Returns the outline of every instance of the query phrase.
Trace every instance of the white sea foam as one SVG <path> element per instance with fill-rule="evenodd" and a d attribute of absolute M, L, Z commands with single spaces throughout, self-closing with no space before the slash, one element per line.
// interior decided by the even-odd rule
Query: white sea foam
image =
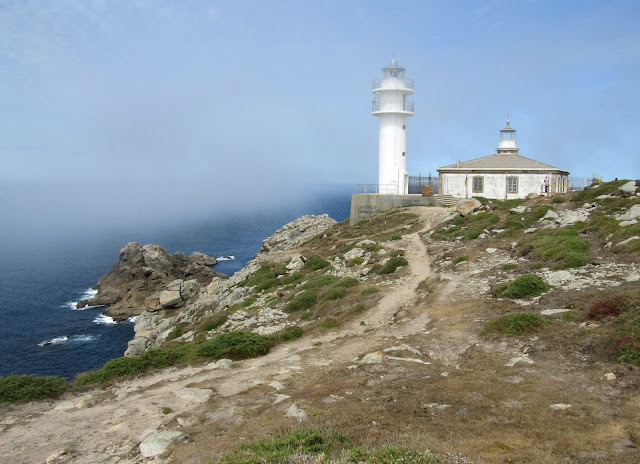
<path fill-rule="evenodd" d="M 126 322 L 135 323 L 138 316 L 132 316 L 130 317 L 126 320 Z"/>
<path fill-rule="evenodd" d="M 88 288 L 90 289 L 85 290 L 83 294 L 80 296 L 78 301 L 73 301 L 67 302 L 61 307 L 67 307 L 73 310 L 81 310 L 95 308 L 100 306 L 86 306 L 82 308 L 77 308 L 79 301 L 84 301 L 92 298 L 98 294 L 98 290 L 92 288 Z"/>
<path fill-rule="evenodd" d="M 38 345 L 43 347 L 46 346 L 59 344 L 64 343 L 68 341 L 68 337 L 67 336 L 64 336 L 60 337 L 56 337 L 52 339 L 41 342 Z"/>
<path fill-rule="evenodd" d="M 219 261 L 223 261 L 234 260 L 237 258 L 235 256 L 231 255 L 227 256 L 224 256 L 216 258 L 218 262 Z"/>
<path fill-rule="evenodd" d="M 117 322 L 111 317 L 107 316 L 103 314 L 99 314 L 93 321 L 94 323 L 106 325 L 113 324 L 117 324 Z"/>

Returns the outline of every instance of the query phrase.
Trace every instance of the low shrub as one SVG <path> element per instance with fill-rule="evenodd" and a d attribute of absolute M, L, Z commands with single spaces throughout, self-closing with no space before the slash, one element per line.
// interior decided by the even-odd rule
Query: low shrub
<path fill-rule="evenodd" d="M 254 275 L 238 284 L 239 287 L 251 287 L 256 286 L 257 291 L 267 290 L 281 283 L 277 276 L 283 275 L 287 272 L 285 267 L 280 268 L 276 268 L 275 265 L 266 265 L 257 271 Z"/>
<path fill-rule="evenodd" d="M 216 359 L 228 358 L 235 360 L 251 358 L 267 354 L 275 341 L 270 337 L 243 331 L 232 331 L 218 336 L 201 344 L 198 348 L 197 352 L 200 357 L 208 357 Z"/>
<path fill-rule="evenodd" d="M 506 264 L 501 268 L 505 271 L 513 270 L 517 268 L 517 265 L 513 263 L 510 263 Z"/>
<path fill-rule="evenodd" d="M 405 255 L 405 250 L 401 249 L 400 249 L 393 251 L 391 254 L 392 257 L 403 256 Z"/>
<path fill-rule="evenodd" d="M 555 269 L 563 269 L 584 266 L 589 262 L 586 254 L 591 246 L 588 241 L 578 236 L 579 230 L 584 226 L 580 223 L 579 225 L 550 230 L 541 230 L 532 237 L 521 241 L 518 245 L 518 252 L 523 256 L 528 256 L 533 259 L 543 263 L 555 264 Z"/>
<path fill-rule="evenodd" d="M 502 316 L 491 321 L 486 326 L 483 335 L 490 333 L 497 333 L 503 335 L 516 336 L 537 331 L 541 328 L 544 323 L 543 317 L 535 313 L 527 312 Z"/>
<path fill-rule="evenodd" d="M 623 295 L 617 295 L 619 296 L 598 301 L 592 305 L 587 314 L 588 319 L 600 320 L 606 317 L 617 317 L 625 310 L 629 301 L 628 298 Z"/>
<path fill-rule="evenodd" d="M 386 274 L 390 274 L 396 271 L 396 269 L 402 266 L 408 265 L 408 261 L 403 257 L 392 257 L 383 265 L 377 265 L 372 268 L 370 272 L 371 273 Z"/>
<path fill-rule="evenodd" d="M 361 295 L 365 295 L 379 293 L 379 289 L 372 287 L 366 289 L 361 292 Z"/>
<path fill-rule="evenodd" d="M 307 290 L 318 289 L 326 287 L 336 282 L 340 279 L 335 276 L 327 274 L 323 274 L 315 276 L 305 283 L 303 285 L 301 288 Z"/>
<path fill-rule="evenodd" d="M 629 333 L 616 341 L 615 346 L 616 353 L 619 361 L 630 363 L 638 363 L 640 360 L 640 336 L 633 333 Z"/>
<path fill-rule="evenodd" d="M 562 196 L 554 196 L 552 199 L 552 203 L 555 204 L 559 204 L 563 203 L 567 201 L 567 198 Z"/>
<path fill-rule="evenodd" d="M 359 304 L 357 305 L 356 305 L 351 308 L 350 309 L 351 312 L 356 313 L 360 313 L 365 311 L 366 309 L 365 305 L 363 304 Z"/>
<path fill-rule="evenodd" d="M 300 327 L 294 327 L 277 334 L 273 337 L 277 343 L 279 343 L 297 339 L 303 336 L 304 332 Z"/>
<path fill-rule="evenodd" d="M 336 287 L 332 287 L 325 291 L 320 297 L 321 301 L 325 302 L 339 299 L 343 298 L 348 294 L 345 288 Z"/>
<path fill-rule="evenodd" d="M 469 257 L 464 255 L 456 258 L 453 262 L 455 264 L 457 264 L 463 262 L 468 261 Z"/>
<path fill-rule="evenodd" d="M 401 240 L 401 238 L 402 238 L 400 234 L 393 234 L 389 239 L 389 241 L 392 241 Z"/>
<path fill-rule="evenodd" d="M 318 327 L 326 329 L 331 329 L 337 327 L 338 325 L 337 321 L 334 319 L 326 319 L 317 323 Z"/>
<path fill-rule="evenodd" d="M 361 246 L 362 249 L 367 252 L 376 252 L 382 249 L 384 247 L 376 243 L 366 243 Z"/>
<path fill-rule="evenodd" d="M 511 282 L 500 285 L 494 289 L 493 296 L 497 298 L 502 298 L 521 299 L 530 296 L 537 296 L 549 290 L 549 287 L 541 277 L 533 274 L 525 274 L 520 276 Z"/>
<path fill-rule="evenodd" d="M 223 325 L 227 320 L 228 316 L 225 314 L 220 314 L 204 322 L 199 326 L 199 332 L 208 332 L 213 330 Z"/>
<path fill-rule="evenodd" d="M 339 281 L 333 285 L 333 287 L 338 288 L 351 288 L 359 285 L 360 282 L 356 279 L 354 278 L 348 277 Z"/>
<path fill-rule="evenodd" d="M 123 357 L 110 360 L 101 368 L 94 371 L 88 372 L 81 374 L 76 378 L 75 383 L 80 386 L 102 384 L 107 383 L 117 378 L 142 374 L 150 368 L 149 362 L 140 356 L 135 357 Z"/>
<path fill-rule="evenodd" d="M 285 311 L 289 313 L 295 312 L 301 310 L 308 309 L 312 307 L 316 304 L 317 299 L 317 295 L 314 291 L 306 290 L 295 296 L 291 302 L 285 307 Z"/>
<path fill-rule="evenodd" d="M 188 326 L 188 324 L 182 323 L 177 325 L 176 325 L 169 335 L 167 337 L 167 341 L 175 340 L 175 339 L 180 337 L 181 336 L 185 333 L 185 330 Z"/>
<path fill-rule="evenodd" d="M 64 379 L 59 377 L 49 376 L 23 375 L 11 375 L 7 377 L 0 377 L 0 403 L 14 403 L 31 401 L 58 397 L 68 389 L 69 383 Z"/>
<path fill-rule="evenodd" d="M 306 267 L 312 270 L 318 270 L 326 267 L 330 265 L 330 263 L 319 256 L 314 254 L 308 258 L 306 263 Z"/>
<path fill-rule="evenodd" d="M 347 266 L 350 267 L 364 263 L 364 258 L 362 257 L 356 257 L 348 261 Z"/>

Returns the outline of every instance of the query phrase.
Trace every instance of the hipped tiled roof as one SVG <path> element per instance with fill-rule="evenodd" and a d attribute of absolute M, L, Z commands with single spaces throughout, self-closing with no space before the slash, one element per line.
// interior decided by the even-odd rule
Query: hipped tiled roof
<path fill-rule="evenodd" d="M 441 167 L 436 170 L 441 171 L 446 171 L 491 170 L 501 171 L 522 170 L 531 170 L 556 171 L 569 172 L 567 171 L 523 156 L 516 154 L 496 154 Z"/>

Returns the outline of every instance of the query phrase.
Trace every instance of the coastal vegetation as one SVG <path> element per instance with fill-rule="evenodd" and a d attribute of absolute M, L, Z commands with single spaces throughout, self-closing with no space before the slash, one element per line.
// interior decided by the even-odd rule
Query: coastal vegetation
<path fill-rule="evenodd" d="M 523 313 L 511 314 L 499 317 L 490 321 L 486 326 L 483 335 L 494 333 L 499 335 L 516 336 L 527 334 L 538 331 L 544 323 L 544 321 L 542 317 L 536 313 L 527 312 Z"/>
<path fill-rule="evenodd" d="M 493 297 L 500 298 L 522 299 L 531 296 L 538 296 L 549 290 L 549 287 L 541 277 L 533 274 L 524 274 L 510 282 L 502 284 L 493 289 Z"/>
<path fill-rule="evenodd" d="M 300 429 L 265 440 L 241 444 L 234 450 L 224 455 L 218 462 L 222 464 L 241 464 L 299 462 L 311 462 L 319 464 L 354 464 L 358 463 L 377 464 L 391 464 L 404 462 L 418 464 L 436 464 L 441 462 L 419 451 L 394 447 L 386 447 L 375 449 L 365 449 L 352 443 L 350 438 L 334 429 L 320 428 Z M 298 460 L 304 455 L 304 461 Z"/>
<path fill-rule="evenodd" d="M 58 397 L 67 390 L 69 386 L 66 380 L 62 378 L 53 376 L 17 375 L 11 375 L 7 377 L 0 377 L 0 403 L 11 403 L 24 402 Z"/>

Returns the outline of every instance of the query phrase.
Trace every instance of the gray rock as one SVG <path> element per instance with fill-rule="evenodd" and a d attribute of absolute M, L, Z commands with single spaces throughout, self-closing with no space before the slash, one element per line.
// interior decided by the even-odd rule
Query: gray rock
<path fill-rule="evenodd" d="M 419 355 L 419 356 L 423 356 L 422 352 L 404 343 L 397 346 L 393 346 L 385 349 L 383 350 L 386 354 L 388 352 L 407 351 Z"/>
<path fill-rule="evenodd" d="M 287 250 L 297 247 L 309 241 L 318 235 L 322 234 L 338 223 L 326 214 L 317 216 L 311 215 L 304 216 L 287 224 L 277 231 L 271 236 L 263 241 L 259 255 L 271 252 Z"/>
<path fill-rule="evenodd" d="M 481 202 L 475 199 L 463 199 L 458 202 L 457 209 L 458 213 L 463 217 L 468 215 L 482 206 Z"/>
<path fill-rule="evenodd" d="M 524 354 L 521 356 L 515 357 L 510 359 L 505 365 L 507 367 L 513 367 L 515 364 L 520 363 L 531 364 L 535 363 L 529 358 L 528 354 Z"/>
<path fill-rule="evenodd" d="M 362 358 L 359 362 L 360 365 L 373 364 L 380 364 L 384 361 L 387 360 L 387 356 L 381 351 L 376 351 L 378 352 L 369 353 Z"/>
<path fill-rule="evenodd" d="M 631 219 L 633 220 L 625 221 L 621 221 L 619 224 L 620 227 L 624 227 L 634 225 L 638 223 L 638 220 L 636 219 Z"/>
<path fill-rule="evenodd" d="M 617 219 L 623 221 L 629 221 L 640 218 L 640 204 L 635 204 L 627 211 L 623 214 L 616 216 Z"/>
<path fill-rule="evenodd" d="M 295 254 L 287 265 L 286 268 L 288 273 L 290 274 L 295 272 L 299 270 L 304 266 L 306 262 L 306 258 L 303 255 L 299 254 Z"/>
<path fill-rule="evenodd" d="M 510 209 L 510 213 L 515 214 L 520 214 L 524 213 L 527 209 L 527 207 L 522 205 Z"/>
<path fill-rule="evenodd" d="M 630 181 L 619 187 L 619 190 L 624 192 L 627 193 L 633 194 L 636 192 L 637 188 L 635 182 L 636 181 Z"/>
<path fill-rule="evenodd" d="M 212 397 L 213 393 L 212 389 L 194 388 L 183 388 L 174 392 L 177 397 L 193 401 L 202 402 L 206 402 Z"/>
<path fill-rule="evenodd" d="M 629 243 L 632 241 L 640 239 L 640 237 L 636 236 L 633 236 L 629 238 L 616 244 L 616 246 L 625 245 L 628 243 Z"/>
<path fill-rule="evenodd" d="M 558 411 L 561 410 L 565 410 L 571 408 L 571 405 L 569 404 L 565 404 L 560 403 L 556 404 L 553 404 L 549 406 L 554 410 Z"/>
<path fill-rule="evenodd" d="M 562 227 L 574 224 L 581 221 L 586 222 L 589 217 L 589 212 L 584 209 L 577 209 L 575 210 L 570 210 L 562 212 L 559 216 L 555 221 L 558 226 Z"/>
<path fill-rule="evenodd" d="M 277 404 L 290 398 L 290 395 L 282 394 L 278 394 L 276 397 L 276 399 L 273 404 Z"/>
<path fill-rule="evenodd" d="M 283 384 L 279 382 L 274 380 L 268 384 L 269 386 L 277 390 L 281 390 L 287 388 Z"/>
<path fill-rule="evenodd" d="M 526 197 L 528 199 L 533 199 L 538 198 L 539 194 L 532 192 L 533 193 L 529 193 Z"/>
<path fill-rule="evenodd" d="M 189 256 L 189 260 L 195 263 L 200 264 L 207 266 L 212 266 L 217 264 L 217 260 L 215 256 L 211 256 L 201 252 L 194 252 Z"/>
<path fill-rule="evenodd" d="M 285 417 L 290 417 L 297 418 L 301 420 L 307 419 L 307 415 L 305 411 L 297 407 L 297 406 L 294 402 L 294 404 L 290 406 L 287 410 L 285 414 Z"/>
<path fill-rule="evenodd" d="M 540 217 L 539 221 L 548 220 L 554 220 L 558 218 L 559 216 L 556 212 L 552 210 L 548 210 L 546 214 L 541 218 Z"/>
<path fill-rule="evenodd" d="M 344 259 L 349 260 L 359 257 L 363 257 L 365 253 L 364 249 L 357 247 L 355 247 L 350 250 L 344 255 Z"/>
<path fill-rule="evenodd" d="M 178 441 L 183 441 L 187 439 L 187 435 L 185 433 L 178 431 L 170 431 L 155 431 L 148 436 L 140 443 L 139 448 L 140 452 L 143 457 L 149 458 L 158 456 L 166 452 L 171 444 Z"/>
<path fill-rule="evenodd" d="M 548 316 L 563 313 L 569 312 L 572 310 L 568 309 L 548 309 L 540 312 L 541 315 Z"/>
<path fill-rule="evenodd" d="M 166 290 L 160 293 L 159 301 L 160 305 L 164 308 L 175 308 L 180 306 L 184 304 L 180 291 L 172 290 Z"/>

